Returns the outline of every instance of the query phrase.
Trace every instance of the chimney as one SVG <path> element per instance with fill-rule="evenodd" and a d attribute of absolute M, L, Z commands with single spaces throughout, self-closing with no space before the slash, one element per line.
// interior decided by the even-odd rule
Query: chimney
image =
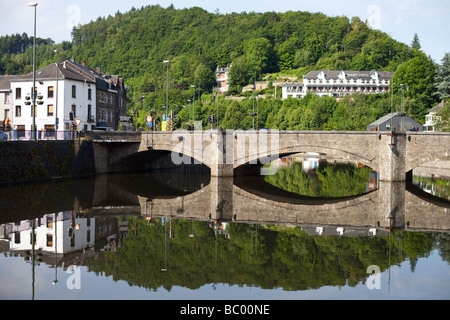
<path fill-rule="evenodd" d="M 82 64 L 85 68 L 86 66 L 86 61 L 84 60 L 83 59 Z"/>
<path fill-rule="evenodd" d="M 101 74 L 101 69 L 98 65 L 96 68 L 96 73 Z"/>

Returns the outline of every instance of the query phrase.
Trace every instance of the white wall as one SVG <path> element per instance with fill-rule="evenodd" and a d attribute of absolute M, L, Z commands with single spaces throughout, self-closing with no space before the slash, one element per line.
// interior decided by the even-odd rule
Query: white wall
<path fill-rule="evenodd" d="M 91 105 L 91 115 L 95 117 L 96 109 L 96 89 L 95 84 L 69 80 L 58 80 L 58 108 L 56 111 L 56 80 L 46 80 L 42 82 L 36 81 L 37 92 L 43 96 L 43 105 L 37 105 L 37 111 L 35 117 L 35 123 L 38 131 L 43 130 L 46 125 L 55 125 L 57 116 L 59 119 L 58 131 L 65 131 L 69 126 L 69 113 L 72 109 L 72 105 L 76 105 L 76 114 L 75 119 L 79 119 L 82 121 L 79 128 L 80 130 L 84 128 L 84 125 L 88 124 L 88 131 L 92 125 L 87 123 L 88 118 L 88 105 Z M 25 96 L 31 95 L 32 81 L 22 81 L 20 82 L 11 82 L 12 96 L 11 113 L 13 128 L 19 125 L 25 125 L 25 130 L 31 130 L 33 121 L 31 111 L 32 105 L 25 105 Z M 48 87 L 53 86 L 54 94 L 54 98 L 48 98 Z M 22 88 L 21 99 L 16 99 L 16 88 Z M 16 106 L 21 105 L 21 117 L 16 117 Z M 72 85 L 76 85 L 76 97 L 72 98 Z M 53 115 L 48 115 L 48 105 L 53 105 Z M 88 99 L 88 89 L 91 88 L 91 100 Z"/>

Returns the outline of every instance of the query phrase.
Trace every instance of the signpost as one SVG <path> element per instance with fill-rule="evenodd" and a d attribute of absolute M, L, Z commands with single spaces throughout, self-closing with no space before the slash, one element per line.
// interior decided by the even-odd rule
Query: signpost
<path fill-rule="evenodd" d="M 146 118 L 147 126 L 151 128 L 152 128 L 152 122 L 153 120 L 151 115 L 148 115 Z"/>

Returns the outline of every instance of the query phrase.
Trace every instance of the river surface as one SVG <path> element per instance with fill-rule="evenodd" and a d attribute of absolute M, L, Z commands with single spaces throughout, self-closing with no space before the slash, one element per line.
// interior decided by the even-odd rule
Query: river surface
<path fill-rule="evenodd" d="M 435 182 L 416 178 L 415 184 L 423 186 L 423 190 L 403 184 L 380 184 L 370 171 L 326 169 L 319 172 L 313 162 L 313 172 L 289 165 L 275 177 L 237 178 L 225 181 L 202 174 L 188 173 L 170 173 L 105 175 L 87 179 L 5 187 L 0 189 L 0 252 L 0 300 L 81 300 L 102 299 L 119 300 L 136 299 L 159 300 L 272 300 L 347 299 L 353 300 L 392 299 L 450 299 L 450 210 L 445 187 L 429 187 Z M 395 206 L 384 208 L 386 191 Z M 437 188 L 442 196 L 427 198 Z"/>

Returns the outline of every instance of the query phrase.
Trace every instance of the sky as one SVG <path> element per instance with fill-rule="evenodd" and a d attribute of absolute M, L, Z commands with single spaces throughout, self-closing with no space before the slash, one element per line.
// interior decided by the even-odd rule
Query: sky
<path fill-rule="evenodd" d="M 308 0 L 283 0 L 279 1 L 269 0 L 229 0 L 225 1 L 207 0 L 132 0 L 128 1 L 120 0 L 37 0 L 37 37 L 44 38 L 51 38 L 57 43 L 64 41 L 71 41 L 71 31 L 74 26 L 79 24 L 83 25 L 100 17 L 114 16 L 116 12 L 126 13 L 133 7 L 138 8 L 149 5 L 159 5 L 165 9 L 172 4 L 177 9 L 200 7 L 210 12 L 219 12 L 223 14 L 234 12 L 264 12 L 273 11 L 278 12 L 297 11 L 320 12 L 332 17 L 339 16 L 358 17 L 363 21 L 367 20 L 371 27 L 387 33 L 396 40 L 410 45 L 416 32 L 418 34 L 422 50 L 436 62 L 440 63 L 446 53 L 450 52 L 450 0 Z M 34 14 L 34 8 L 28 6 L 29 0 L 0 0 L 0 36 L 26 32 L 29 36 L 33 36 Z"/>

